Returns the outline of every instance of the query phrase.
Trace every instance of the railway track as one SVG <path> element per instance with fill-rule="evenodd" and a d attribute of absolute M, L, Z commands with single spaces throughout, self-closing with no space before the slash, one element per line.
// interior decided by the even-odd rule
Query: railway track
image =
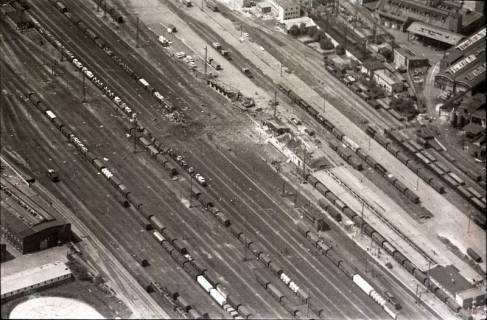
<path fill-rule="evenodd" d="M 212 174 L 215 174 L 209 176 L 215 176 L 219 175 L 217 169 L 225 168 L 226 161 L 221 161 L 217 164 L 207 164 L 206 170 Z M 275 215 L 271 216 L 270 215 L 265 217 L 265 220 L 255 220 L 249 224 L 258 231 L 263 221 L 271 221 L 275 220 L 276 216 Z M 199 159 L 205 159 L 205 156 L 210 159 L 213 160 L 220 157 L 215 157 L 210 153 L 206 154 L 205 152 L 191 152 L 195 157 Z M 224 177 L 226 183 L 228 183 L 235 180 L 234 172 L 224 169 L 226 177 Z M 201 147 L 201 141 L 195 141 L 192 143 L 188 143 L 187 146 L 193 150 L 198 150 L 199 147 Z M 262 206 L 268 207 L 269 199 L 264 197 L 264 201 L 259 200 L 260 204 L 254 204 L 255 208 L 262 208 Z M 135 189 L 144 190 L 145 184 L 140 182 L 138 183 L 134 182 Z M 236 194 L 229 191 L 233 188 L 229 183 L 229 187 L 222 188 L 224 190 L 223 194 Z M 310 268 L 315 270 L 314 272 L 321 269 L 323 265 L 313 262 L 314 267 Z M 285 236 L 280 235 L 276 238 L 285 239 L 288 237 L 292 237 L 294 236 L 292 232 L 284 235 Z M 300 255 L 301 260 L 305 260 L 306 256 L 303 250 L 299 249 L 298 252 L 300 252 L 299 257 Z M 295 261 L 291 261 L 287 263 L 290 269 L 295 268 Z M 302 275 L 304 283 L 311 283 L 307 275 Z M 279 214 L 286 214 L 287 208 L 279 208 Z M 259 212 L 252 212 L 252 214 L 248 216 L 249 220 L 253 220 L 252 216 L 259 215 Z M 348 314 L 363 314 L 358 309 L 353 311 Z M 307 263 L 302 265 L 302 270 L 310 270 L 309 266 L 306 267 Z M 237 217 L 241 214 L 240 210 L 233 210 L 234 213 Z M 153 197 L 158 192 L 154 191 L 146 197 Z M 128 171 L 135 169 L 127 165 L 124 169 Z M 246 194 L 247 192 L 244 187 L 238 191 Z M 141 173 L 142 175 L 146 172 L 142 171 L 135 171 L 134 175 Z M 151 185 L 159 182 L 155 176 Z M 321 298 L 320 300 L 327 297 L 323 295 L 315 295 Z M 214 248 L 208 245 L 209 251 L 213 252 Z M 321 288 L 320 290 L 317 286 L 313 291 L 321 292 Z M 254 193 L 247 195 L 250 197 L 256 198 Z M 274 245 L 273 248 L 278 253 L 278 246 Z M 227 206 L 231 207 L 234 205 L 227 202 Z M 272 243 L 279 243 L 279 240 L 273 240 Z M 334 298 L 332 299 L 334 304 L 338 301 Z M 198 241 L 205 240 L 207 239 L 197 238 Z M 368 310 L 365 312 L 375 312 L 364 308 L 364 310 Z M 270 184 L 267 190 L 271 189 L 272 183 Z M 360 300 L 360 298 L 354 296 L 354 299 Z M 333 277 L 332 272 L 327 276 Z M 154 126 L 148 126 L 152 129 L 154 129 Z M 331 308 L 330 312 L 336 312 Z M 218 243 L 214 243 L 218 248 Z M 321 278 L 320 282 L 323 282 L 323 278 Z M 296 246 L 296 243 L 293 243 L 293 246 Z M 89 127 L 84 129 L 89 130 Z M 270 228 L 272 234 L 272 228 L 274 227 Z M 89 131 L 86 131 L 87 135 Z M 235 165 L 239 167 L 239 164 Z M 266 228 L 267 233 L 269 232 Z M 173 219 L 178 219 L 177 217 Z M 258 226 L 258 229 L 255 227 Z M 125 88 L 126 90 L 129 88 Z M 168 198 L 170 197 L 168 194 Z M 172 197 L 175 195 L 171 195 Z M 294 249 L 290 251 L 294 251 Z M 249 180 L 252 181 L 252 179 Z"/>
<path fill-rule="evenodd" d="M 339 184 L 342 186 L 366 207 L 377 217 L 407 243 L 424 257 L 428 261 L 435 265 L 438 263 L 413 241 L 410 239 L 390 221 L 385 217 L 372 205 L 369 202 L 354 191 L 345 183 L 338 177 L 334 173 L 329 170 L 325 170 L 324 172 L 335 180 Z"/>

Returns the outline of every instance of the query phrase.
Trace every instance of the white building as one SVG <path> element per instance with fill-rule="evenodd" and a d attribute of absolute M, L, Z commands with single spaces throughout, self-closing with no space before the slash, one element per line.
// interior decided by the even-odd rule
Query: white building
<path fill-rule="evenodd" d="M 277 11 L 278 15 L 278 19 L 281 23 L 285 20 L 299 18 L 300 16 L 300 5 L 299 3 L 292 0 L 271 0 L 269 1 L 276 11 Z"/>
<path fill-rule="evenodd" d="M 375 71 L 373 77 L 378 86 L 384 88 L 386 92 L 390 95 L 394 93 L 403 91 L 404 87 L 403 86 L 403 82 L 387 69 L 381 69 Z"/>
<path fill-rule="evenodd" d="M 56 262 L 50 263 L 9 275 L 2 278 L 1 293 L 1 300 L 15 297 L 29 291 L 51 286 L 65 280 L 71 279 L 72 273 L 65 263 L 57 260 Z"/>

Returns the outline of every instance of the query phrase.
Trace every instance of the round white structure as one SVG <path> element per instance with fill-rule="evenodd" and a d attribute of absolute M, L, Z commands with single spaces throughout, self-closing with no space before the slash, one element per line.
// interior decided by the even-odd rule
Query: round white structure
<path fill-rule="evenodd" d="M 59 297 L 40 297 L 25 301 L 16 306 L 11 312 L 9 316 L 10 319 L 104 319 L 104 317 L 91 306 L 86 303 L 74 299 Z"/>

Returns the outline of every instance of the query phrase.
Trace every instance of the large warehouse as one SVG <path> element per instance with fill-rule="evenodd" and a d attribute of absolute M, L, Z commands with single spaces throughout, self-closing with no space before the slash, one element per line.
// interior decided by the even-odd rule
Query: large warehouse
<path fill-rule="evenodd" d="M 5 239 L 23 254 L 30 253 L 52 247 L 71 240 L 71 225 L 67 223 L 58 215 L 53 212 L 48 212 L 32 201 L 22 192 L 15 186 L 11 184 L 6 180 L 2 180 L 0 187 L 1 203 L 1 231 Z"/>

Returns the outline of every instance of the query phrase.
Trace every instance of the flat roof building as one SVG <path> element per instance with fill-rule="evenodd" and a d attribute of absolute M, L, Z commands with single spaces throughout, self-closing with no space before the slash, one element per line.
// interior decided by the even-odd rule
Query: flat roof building
<path fill-rule="evenodd" d="M 410 34 L 431 40 L 441 44 L 449 46 L 453 46 L 460 42 L 463 37 L 460 33 L 453 32 L 443 28 L 421 22 L 416 21 L 411 23 L 407 29 L 407 32 Z"/>
<path fill-rule="evenodd" d="M 57 260 L 56 262 L 47 264 L 31 269 L 26 270 L 2 277 L 1 294 L 1 300 L 11 299 L 28 292 L 32 290 L 44 288 L 72 278 L 72 273 L 65 263 Z"/>
<path fill-rule="evenodd" d="M 463 291 L 475 288 L 473 284 L 466 280 L 453 265 L 444 266 L 438 265 L 430 270 L 429 274 L 432 281 L 447 293 L 447 294 L 454 299 L 456 294 Z"/>
<path fill-rule="evenodd" d="M 402 81 L 396 77 L 393 73 L 386 69 L 379 69 L 374 72 L 373 78 L 377 85 L 385 90 L 388 95 L 392 95 L 394 93 L 400 92 L 404 90 L 404 86 Z"/>
<path fill-rule="evenodd" d="M 278 19 L 281 23 L 285 20 L 293 19 L 301 17 L 300 16 L 300 3 L 292 0 L 269 0 L 271 4 L 274 7 L 278 14 Z"/>

